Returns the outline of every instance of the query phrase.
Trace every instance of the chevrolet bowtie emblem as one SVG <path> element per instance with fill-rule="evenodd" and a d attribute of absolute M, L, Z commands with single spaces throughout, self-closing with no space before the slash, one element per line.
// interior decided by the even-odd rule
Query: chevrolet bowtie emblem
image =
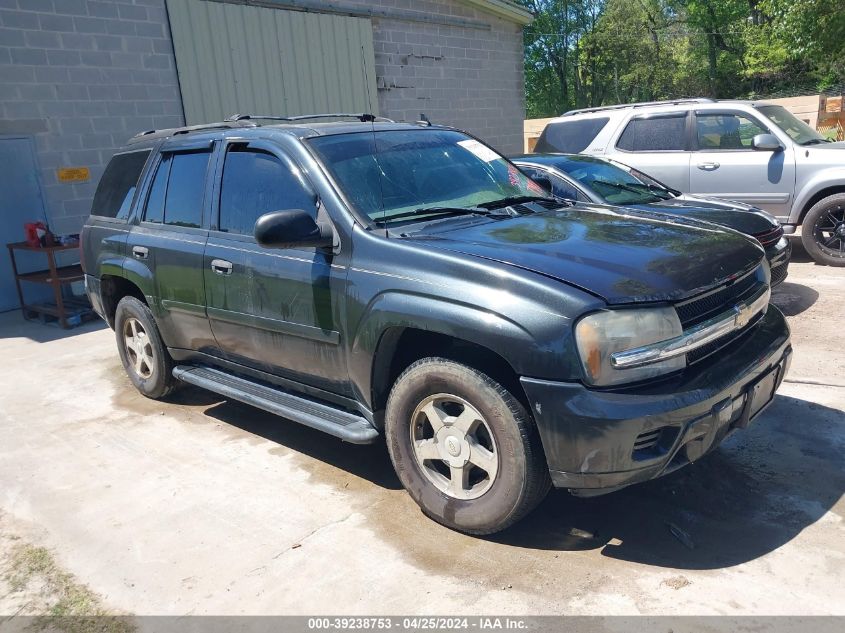
<path fill-rule="evenodd" d="M 767 308 L 770 296 L 770 289 L 766 287 L 766 291 L 759 296 L 751 303 L 742 302 L 733 307 L 736 312 L 735 323 L 738 329 L 744 328 L 756 315 Z"/>

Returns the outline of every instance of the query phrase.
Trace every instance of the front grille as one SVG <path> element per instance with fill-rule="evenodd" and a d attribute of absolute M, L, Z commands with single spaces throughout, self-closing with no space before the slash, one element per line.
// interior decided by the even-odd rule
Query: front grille
<path fill-rule="evenodd" d="M 788 272 L 788 261 L 784 261 L 771 269 L 771 287 L 781 283 L 786 279 Z"/>
<path fill-rule="evenodd" d="M 675 305 L 682 327 L 685 329 L 698 324 L 728 309 L 756 293 L 763 284 L 757 279 L 756 272 L 752 271 L 744 277 L 716 290 Z"/>
<path fill-rule="evenodd" d="M 783 227 L 779 226 L 766 232 L 752 235 L 765 247 L 767 247 L 777 242 L 784 234 Z"/>
<path fill-rule="evenodd" d="M 752 321 L 742 329 L 730 333 L 687 353 L 687 364 L 692 365 L 704 359 L 739 339 L 752 328 L 762 317 L 762 312 L 752 319 Z"/>

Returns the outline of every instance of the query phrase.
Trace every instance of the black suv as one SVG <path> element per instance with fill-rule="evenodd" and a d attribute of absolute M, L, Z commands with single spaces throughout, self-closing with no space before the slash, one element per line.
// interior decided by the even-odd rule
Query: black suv
<path fill-rule="evenodd" d="M 581 495 L 598 494 L 666 474 L 702 456 L 735 429 L 745 427 L 770 402 L 788 367 L 791 351 L 788 327 L 782 314 L 769 304 L 770 272 L 760 245 L 739 233 L 677 217 L 555 200 L 493 149 L 459 130 L 438 126 L 392 123 L 359 114 L 356 121 L 307 124 L 291 118 L 261 126 L 243 115 L 215 125 L 141 133 L 111 160 L 99 185 L 83 235 L 83 262 L 90 301 L 115 331 L 121 359 L 132 382 L 146 397 L 163 398 L 182 380 L 358 444 L 377 441 L 383 434 L 399 479 L 427 515 L 453 528 L 478 535 L 501 530 L 529 512 L 553 484 Z"/>

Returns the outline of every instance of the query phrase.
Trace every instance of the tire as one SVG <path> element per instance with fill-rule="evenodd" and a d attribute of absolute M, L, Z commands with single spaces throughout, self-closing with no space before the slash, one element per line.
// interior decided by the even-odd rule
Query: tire
<path fill-rule="evenodd" d="M 405 370 L 394 385 L 388 399 L 385 418 L 385 432 L 391 460 L 402 484 L 427 516 L 450 528 L 473 535 L 485 535 L 500 531 L 516 522 L 537 506 L 547 493 L 551 484 L 537 429 L 525 408 L 511 393 L 484 373 L 450 360 L 432 357 L 417 361 Z"/>
<path fill-rule="evenodd" d="M 117 307 L 115 317 L 115 331 L 119 354 L 125 370 L 134 385 L 142 395 L 152 399 L 162 399 L 176 388 L 178 381 L 172 376 L 173 362 L 163 343 L 149 307 L 135 297 L 128 296 L 121 299 Z"/>
<path fill-rule="evenodd" d="M 845 194 L 836 194 L 821 200 L 808 211 L 802 223 L 802 242 L 806 250 L 813 260 L 820 264 L 840 267 L 845 266 Z"/>

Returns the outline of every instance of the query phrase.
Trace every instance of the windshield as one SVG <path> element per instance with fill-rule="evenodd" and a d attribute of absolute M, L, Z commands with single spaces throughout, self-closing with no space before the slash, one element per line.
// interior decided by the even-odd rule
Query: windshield
<path fill-rule="evenodd" d="M 827 139 L 817 132 L 806 123 L 796 117 L 782 106 L 776 105 L 765 105 L 756 107 L 760 112 L 791 137 L 794 142 L 801 145 L 815 144 L 821 142 L 827 142 Z"/>
<path fill-rule="evenodd" d="M 633 174 L 617 166 L 601 160 L 577 157 L 571 157 L 564 162 L 556 163 L 556 167 L 590 189 L 599 194 L 605 203 L 620 206 L 654 203 L 674 196 L 654 181 L 648 181 L 640 179 Z"/>
<path fill-rule="evenodd" d="M 409 130 L 394 130 L 331 135 L 313 138 L 309 142 L 347 197 L 360 213 L 377 223 L 420 221 L 418 210 L 430 207 L 476 208 L 483 204 L 507 198 L 543 196 L 546 192 L 495 151 L 476 140 L 456 131 L 421 128 Z"/>

